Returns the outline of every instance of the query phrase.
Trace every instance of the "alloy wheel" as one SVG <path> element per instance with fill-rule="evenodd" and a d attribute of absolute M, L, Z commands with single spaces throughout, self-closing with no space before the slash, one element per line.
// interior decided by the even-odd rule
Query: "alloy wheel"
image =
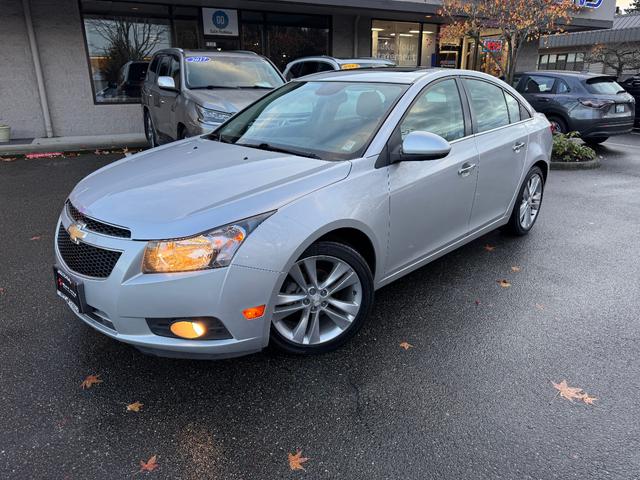
<path fill-rule="evenodd" d="M 519 219 L 521 227 L 526 230 L 530 229 L 535 221 L 539 211 L 542 199 L 542 192 L 543 182 L 541 176 L 535 172 L 529 179 L 523 193 L 519 211 Z"/>
<path fill-rule="evenodd" d="M 329 255 L 318 255 L 301 259 L 293 265 L 278 295 L 272 318 L 272 322 L 276 330 L 288 341 L 300 345 L 319 345 L 335 339 L 349 329 L 359 313 L 362 303 L 362 283 L 355 270 L 345 261 Z"/>
<path fill-rule="evenodd" d="M 146 126 L 148 134 L 147 137 L 148 137 L 151 148 L 158 146 L 154 127 L 151 118 L 150 114 L 146 114 Z"/>

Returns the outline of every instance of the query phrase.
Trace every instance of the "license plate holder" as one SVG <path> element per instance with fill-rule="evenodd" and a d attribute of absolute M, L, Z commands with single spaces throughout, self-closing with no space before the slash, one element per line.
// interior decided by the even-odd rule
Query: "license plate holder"
<path fill-rule="evenodd" d="M 54 267 L 53 269 L 56 288 L 56 292 L 61 298 L 65 300 L 71 309 L 78 313 L 85 313 L 87 309 L 84 297 L 84 291 L 83 284 L 75 281 L 58 268 Z"/>

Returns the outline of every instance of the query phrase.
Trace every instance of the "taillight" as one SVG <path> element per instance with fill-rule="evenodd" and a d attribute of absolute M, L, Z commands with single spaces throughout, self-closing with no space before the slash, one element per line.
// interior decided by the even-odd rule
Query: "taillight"
<path fill-rule="evenodd" d="M 610 100 L 592 99 L 586 98 L 582 98 L 578 100 L 582 105 L 587 107 L 599 109 L 608 106 L 612 105 L 616 102 Z"/>

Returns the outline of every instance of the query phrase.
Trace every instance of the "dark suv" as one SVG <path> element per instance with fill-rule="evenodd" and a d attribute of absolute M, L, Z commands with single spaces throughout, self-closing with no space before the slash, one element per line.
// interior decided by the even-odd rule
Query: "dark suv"
<path fill-rule="evenodd" d="M 635 98 L 637 104 L 640 100 L 640 75 L 636 75 L 629 78 L 622 82 L 621 81 L 621 86 L 630 94 Z M 635 126 L 640 126 L 640 109 L 636 108 L 635 121 Z"/>
<path fill-rule="evenodd" d="M 616 82 L 615 77 L 588 73 L 556 71 L 538 71 L 519 74 L 516 88 L 538 112 L 544 113 L 551 123 L 554 130 L 563 133 L 578 131 L 585 143 L 596 144 L 604 142 L 611 136 L 628 133 L 633 129 L 635 114 L 635 99 Z"/>

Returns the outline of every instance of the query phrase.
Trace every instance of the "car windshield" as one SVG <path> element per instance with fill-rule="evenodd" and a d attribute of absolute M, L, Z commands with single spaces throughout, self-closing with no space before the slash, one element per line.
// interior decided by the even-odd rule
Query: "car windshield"
<path fill-rule="evenodd" d="M 185 57 L 185 69 L 187 86 L 192 89 L 203 88 L 261 88 L 270 89 L 281 86 L 284 82 L 273 66 L 261 57 L 249 55 L 243 56 L 202 55 Z"/>
<path fill-rule="evenodd" d="M 408 87 L 400 84 L 345 82 L 326 82 L 310 81 L 290 83 L 268 95 L 234 117 L 211 134 L 209 138 L 223 142 L 329 160 L 347 160 L 361 156 L 391 108 Z"/>
<path fill-rule="evenodd" d="M 591 79 L 586 81 L 586 85 L 587 89 L 590 93 L 597 94 L 615 94 L 623 92 L 624 90 L 617 82 L 610 78 L 602 77 L 604 78 L 597 78 Z"/>

